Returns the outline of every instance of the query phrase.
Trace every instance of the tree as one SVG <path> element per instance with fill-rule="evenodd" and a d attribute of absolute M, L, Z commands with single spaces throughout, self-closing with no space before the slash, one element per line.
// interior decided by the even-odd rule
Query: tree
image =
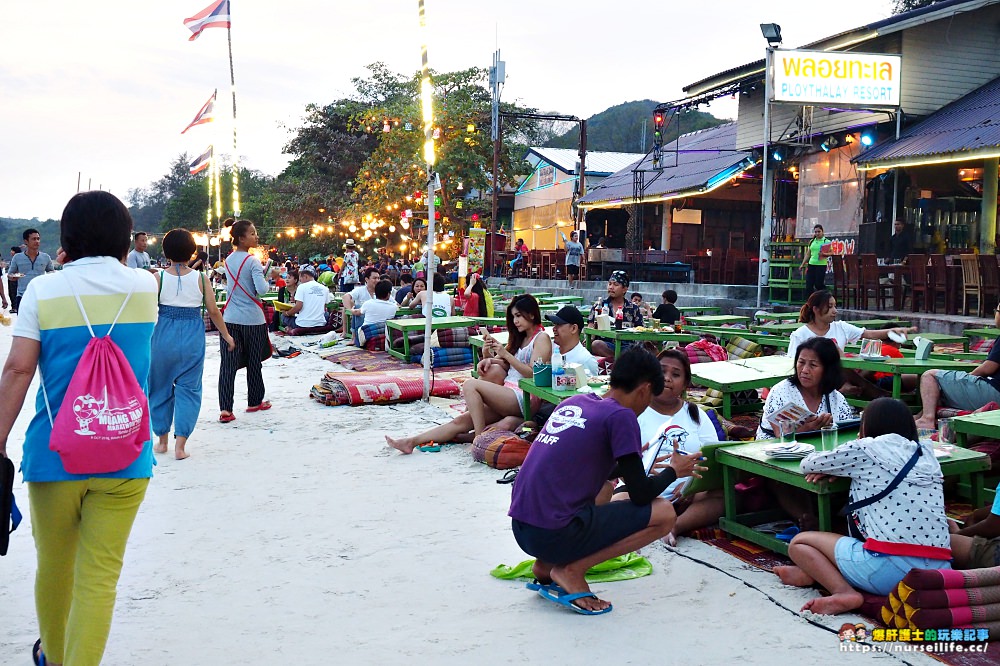
<path fill-rule="evenodd" d="M 129 190 L 126 199 L 136 229 L 153 232 L 171 228 L 163 226 L 167 205 L 171 199 L 179 194 L 192 179 L 189 167 L 191 158 L 186 152 L 179 154 L 171 164 L 166 174 L 147 188 L 134 188 Z"/>
<path fill-rule="evenodd" d="M 358 240 L 383 239 L 392 247 L 399 241 L 413 242 L 414 229 L 393 231 L 403 210 L 412 208 L 416 214 L 427 206 L 417 194 L 424 195 L 428 180 L 422 153 L 424 138 L 422 127 L 419 74 L 405 80 L 401 75 L 391 75 L 377 64 L 370 67 L 372 79 L 354 80 L 362 110 L 353 117 L 353 126 L 377 137 L 378 144 L 357 174 L 351 211 L 360 228 Z M 490 94 L 487 86 L 488 74 L 485 69 L 471 68 L 456 72 L 433 74 L 436 160 L 435 168 L 443 187 L 437 192 L 441 231 L 464 232 L 463 211 L 456 204 L 470 191 L 486 192 L 492 185 L 493 146 L 490 137 Z M 527 143 L 536 141 L 539 135 L 538 122 L 524 119 L 511 119 L 504 122 L 505 139 L 498 172 L 501 187 L 513 183 L 518 176 L 528 172 L 529 167 L 522 159 Z M 506 112 L 532 112 L 536 110 L 505 103 L 500 108 Z"/>
<path fill-rule="evenodd" d="M 932 5 L 942 0 L 893 0 L 893 14 L 898 14 Z"/>

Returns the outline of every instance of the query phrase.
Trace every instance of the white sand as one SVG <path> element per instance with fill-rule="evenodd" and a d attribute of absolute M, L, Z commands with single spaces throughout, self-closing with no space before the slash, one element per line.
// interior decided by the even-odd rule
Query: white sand
<path fill-rule="evenodd" d="M 384 446 L 383 434 L 412 434 L 451 417 L 443 409 L 421 403 L 397 406 L 325 407 L 306 398 L 309 387 L 336 366 L 312 354 L 264 363 L 267 396 L 276 406 L 267 413 L 245 414 L 245 380 L 237 380 L 237 421 L 219 425 L 216 389 L 219 356 L 217 338 L 211 337 L 206 365 L 204 402 L 200 422 L 187 447 L 192 458 L 181 462 L 162 454 L 130 541 L 105 663 L 162 665 L 259 664 L 322 664 L 575 663 L 769 664 L 897 661 L 885 655 L 838 654 L 838 637 L 793 614 L 814 592 L 781 586 L 776 577 L 748 566 L 707 544 L 682 539 L 680 551 L 717 566 L 737 578 L 677 555 L 658 543 L 643 550 L 655 566 L 653 575 L 640 580 L 596 585 L 594 589 L 616 607 L 608 616 L 583 617 L 548 603 L 516 582 L 495 580 L 487 573 L 498 563 L 514 564 L 526 558 L 512 538 L 507 516 L 510 488 L 493 482 L 502 474 L 476 463 L 460 446 L 406 457 Z M 0 665 L 30 664 L 30 647 L 38 635 L 33 598 L 35 559 L 28 515 L 0 563 Z M 29 413 L 23 410 L 7 446 L 17 465 Z M 0 359 L 6 359 L 11 340 L 11 328 L 0 328 Z M 18 481 L 14 489 L 22 509 L 28 508 L 27 489 Z M 816 618 L 832 628 L 853 617 Z M 927 658 L 908 653 L 910 664 Z"/>

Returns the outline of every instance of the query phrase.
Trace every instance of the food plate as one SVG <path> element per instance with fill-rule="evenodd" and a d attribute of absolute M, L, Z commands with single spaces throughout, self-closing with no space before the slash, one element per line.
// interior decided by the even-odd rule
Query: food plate
<path fill-rule="evenodd" d="M 8 277 L 13 278 L 20 278 L 26 276 L 22 273 L 13 273 L 8 275 Z"/>
<path fill-rule="evenodd" d="M 890 357 L 882 355 L 876 356 L 872 356 L 858 355 L 863 360 L 869 361 L 882 362 L 887 361 Z"/>
<path fill-rule="evenodd" d="M 768 457 L 781 460 L 793 460 L 803 458 L 815 451 L 815 447 L 810 444 L 798 442 L 787 442 L 783 444 L 780 443 L 767 445 L 762 449 Z"/>
<path fill-rule="evenodd" d="M 893 331 L 888 332 L 888 337 L 890 340 L 899 344 L 903 344 L 908 340 L 905 334 L 900 333 Z"/>

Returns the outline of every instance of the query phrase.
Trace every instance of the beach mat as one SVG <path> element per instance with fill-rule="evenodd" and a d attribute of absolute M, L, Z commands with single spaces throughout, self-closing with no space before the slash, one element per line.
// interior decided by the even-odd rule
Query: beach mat
<path fill-rule="evenodd" d="M 320 383 L 312 387 L 309 396 L 326 405 L 350 405 L 387 404 L 416 401 L 423 397 L 423 375 L 421 369 L 413 369 L 402 372 L 383 373 L 375 372 L 326 373 Z M 460 384 L 452 379 L 434 376 L 431 388 L 431 396 L 447 398 L 458 396 L 460 392 Z"/>
<path fill-rule="evenodd" d="M 414 369 L 414 364 L 406 362 L 391 356 L 386 352 L 374 352 L 361 349 L 356 349 L 336 355 L 328 360 L 342 365 L 349 370 L 356 372 L 379 372 L 409 370 Z"/>

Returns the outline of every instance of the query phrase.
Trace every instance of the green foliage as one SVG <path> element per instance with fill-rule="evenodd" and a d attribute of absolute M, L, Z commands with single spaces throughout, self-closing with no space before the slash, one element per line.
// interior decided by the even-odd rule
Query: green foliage
<path fill-rule="evenodd" d="M 893 14 L 898 14 L 928 6 L 940 1 L 941 0 L 893 0 Z"/>
<path fill-rule="evenodd" d="M 58 220 L 50 219 L 41 222 L 38 218 L 27 219 L 19 218 L 6 218 L 0 217 L 0 257 L 5 261 L 9 260 L 11 247 L 21 245 L 23 241 L 22 236 L 25 230 L 31 228 L 39 230 L 41 238 L 41 251 L 46 252 L 54 258 L 60 243 L 60 224 Z"/>
<path fill-rule="evenodd" d="M 653 142 L 653 110 L 658 104 L 650 99 L 619 104 L 589 118 L 587 122 L 587 151 L 599 151 L 645 153 L 651 150 Z M 664 129 L 664 143 L 677 139 L 678 133 L 684 134 L 730 122 L 699 111 L 689 111 L 667 119 Z M 579 130 L 573 127 L 567 132 L 548 141 L 544 146 L 556 148 L 579 148 Z M 643 144 L 643 124 L 647 125 Z"/>
<path fill-rule="evenodd" d="M 186 153 L 181 153 L 171 164 L 166 174 L 146 188 L 137 188 L 129 190 L 126 201 L 133 218 L 134 229 L 155 233 L 168 230 L 176 226 L 165 222 L 168 203 L 174 198 L 179 196 L 192 181 L 197 181 L 198 177 L 190 175 L 189 165 L 193 158 Z M 204 227 L 203 222 L 195 228 L 200 229 Z"/>

